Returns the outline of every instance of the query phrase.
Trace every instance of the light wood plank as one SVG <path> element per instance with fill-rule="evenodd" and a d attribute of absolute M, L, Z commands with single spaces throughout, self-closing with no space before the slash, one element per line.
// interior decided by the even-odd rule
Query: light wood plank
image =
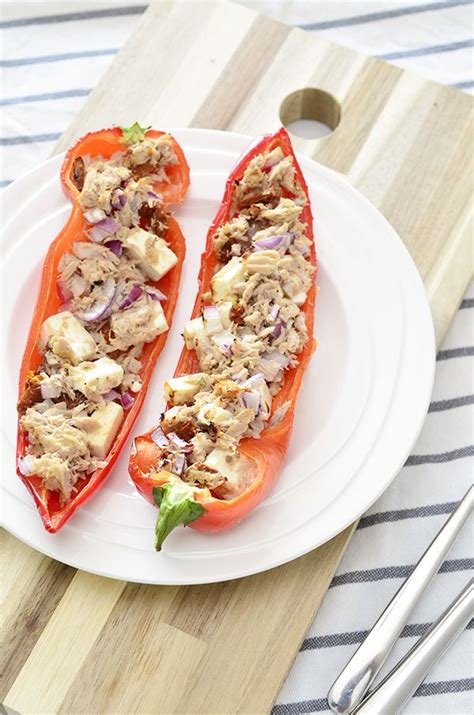
<path fill-rule="evenodd" d="M 14 682 L 74 576 L 75 570 L 61 563 L 54 561 L 16 540 L 13 536 L 2 530 L 1 625 L 0 662 L 1 666 L 0 683 L 0 702 Z"/>
<path fill-rule="evenodd" d="M 188 682 L 205 653 L 206 643 L 166 623 L 168 613 L 179 593 L 180 588 L 158 588 L 147 586 L 128 585 L 125 589 L 104 626 L 100 637 L 90 652 L 81 670 L 77 671 L 75 679 L 59 711 L 65 713 L 77 712 L 124 713 L 175 712 L 183 693 L 188 687 Z M 83 683 L 91 683 L 85 693 Z"/>
<path fill-rule="evenodd" d="M 123 582 L 102 578 L 83 572 L 77 571 L 69 587 L 34 646 L 26 662 L 4 700 L 6 705 L 22 713 L 57 712 L 83 662 L 101 631 L 115 603 L 125 587 Z"/>

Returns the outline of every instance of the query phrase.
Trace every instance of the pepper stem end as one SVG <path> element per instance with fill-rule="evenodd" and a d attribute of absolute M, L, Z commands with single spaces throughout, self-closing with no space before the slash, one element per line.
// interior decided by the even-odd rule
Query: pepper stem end
<path fill-rule="evenodd" d="M 164 541 L 174 528 L 181 524 L 185 526 L 202 516 L 206 510 L 195 498 L 195 491 L 192 487 L 177 477 L 162 486 L 153 488 L 153 498 L 159 510 L 155 528 L 155 549 L 160 552 Z"/>

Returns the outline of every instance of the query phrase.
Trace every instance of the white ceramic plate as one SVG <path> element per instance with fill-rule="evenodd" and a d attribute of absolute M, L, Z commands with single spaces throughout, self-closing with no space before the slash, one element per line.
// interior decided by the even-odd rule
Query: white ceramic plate
<path fill-rule="evenodd" d="M 54 536 L 45 532 L 30 495 L 15 474 L 16 404 L 18 371 L 32 313 L 44 254 L 68 216 L 71 207 L 60 189 L 59 170 L 63 156 L 56 156 L 2 192 L 3 220 L 4 393 L 3 406 L 3 520 L 7 529 L 30 546 L 60 561 L 97 574 L 144 583 L 187 584 L 221 581 L 256 573 L 287 562 L 323 544 L 360 516 L 388 486 L 408 455 L 424 419 L 432 387 L 435 353 L 432 320 L 423 285 L 404 245 L 384 218 L 342 177 L 304 157 L 298 157 L 311 192 L 319 263 L 319 294 L 315 329 L 320 344 L 306 375 L 297 410 L 293 436 L 284 469 L 271 495 L 240 526 L 217 535 L 200 534 L 189 528 L 176 530 L 168 539 L 161 555 L 153 552 L 154 509 L 136 492 L 127 472 L 128 447 L 101 491 Z M 185 129 L 173 132 L 184 149 L 191 168 L 192 185 L 184 205 L 176 212 L 188 244 L 178 305 L 169 338 L 157 366 L 141 416 L 135 425 L 135 436 L 155 424 L 164 404 L 160 391 L 165 378 L 172 374 L 183 342 L 180 333 L 194 302 L 198 268 L 207 230 L 220 201 L 228 172 L 250 141 L 248 137 L 218 131 Z"/>

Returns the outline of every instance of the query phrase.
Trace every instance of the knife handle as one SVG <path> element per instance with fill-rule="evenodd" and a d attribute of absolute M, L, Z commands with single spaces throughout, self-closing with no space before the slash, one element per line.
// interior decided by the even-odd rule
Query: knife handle
<path fill-rule="evenodd" d="M 474 613 L 474 580 L 470 582 L 448 608 L 423 636 L 386 677 L 353 712 L 356 715 L 395 715 L 413 694 L 418 686 L 422 682 L 432 666 L 469 622 Z"/>
<path fill-rule="evenodd" d="M 334 683 L 328 694 L 328 704 L 332 711 L 340 715 L 351 712 L 360 703 L 385 661 L 417 602 L 444 560 L 445 556 L 471 512 L 474 504 L 474 487 L 471 486 L 464 497 L 423 555 L 413 571 L 403 584 L 377 621 L 363 642 Z"/>

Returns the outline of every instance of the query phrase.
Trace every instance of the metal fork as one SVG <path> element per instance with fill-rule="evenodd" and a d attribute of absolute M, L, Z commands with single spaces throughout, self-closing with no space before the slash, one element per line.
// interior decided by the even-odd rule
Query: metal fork
<path fill-rule="evenodd" d="M 424 635 L 381 682 L 362 702 L 353 712 L 353 715 L 380 715 L 385 712 L 394 715 L 398 713 L 424 679 L 433 665 L 441 656 L 469 622 L 474 614 L 474 581 L 471 580 L 458 596 Z"/>
<path fill-rule="evenodd" d="M 472 485 L 458 506 L 423 555 L 413 571 L 403 584 L 379 618 L 366 638 L 336 680 L 328 693 L 328 703 L 332 711 L 340 715 L 352 712 L 362 700 L 381 668 L 420 597 L 441 565 L 447 553 L 473 509 L 474 503 L 474 488 Z"/>

